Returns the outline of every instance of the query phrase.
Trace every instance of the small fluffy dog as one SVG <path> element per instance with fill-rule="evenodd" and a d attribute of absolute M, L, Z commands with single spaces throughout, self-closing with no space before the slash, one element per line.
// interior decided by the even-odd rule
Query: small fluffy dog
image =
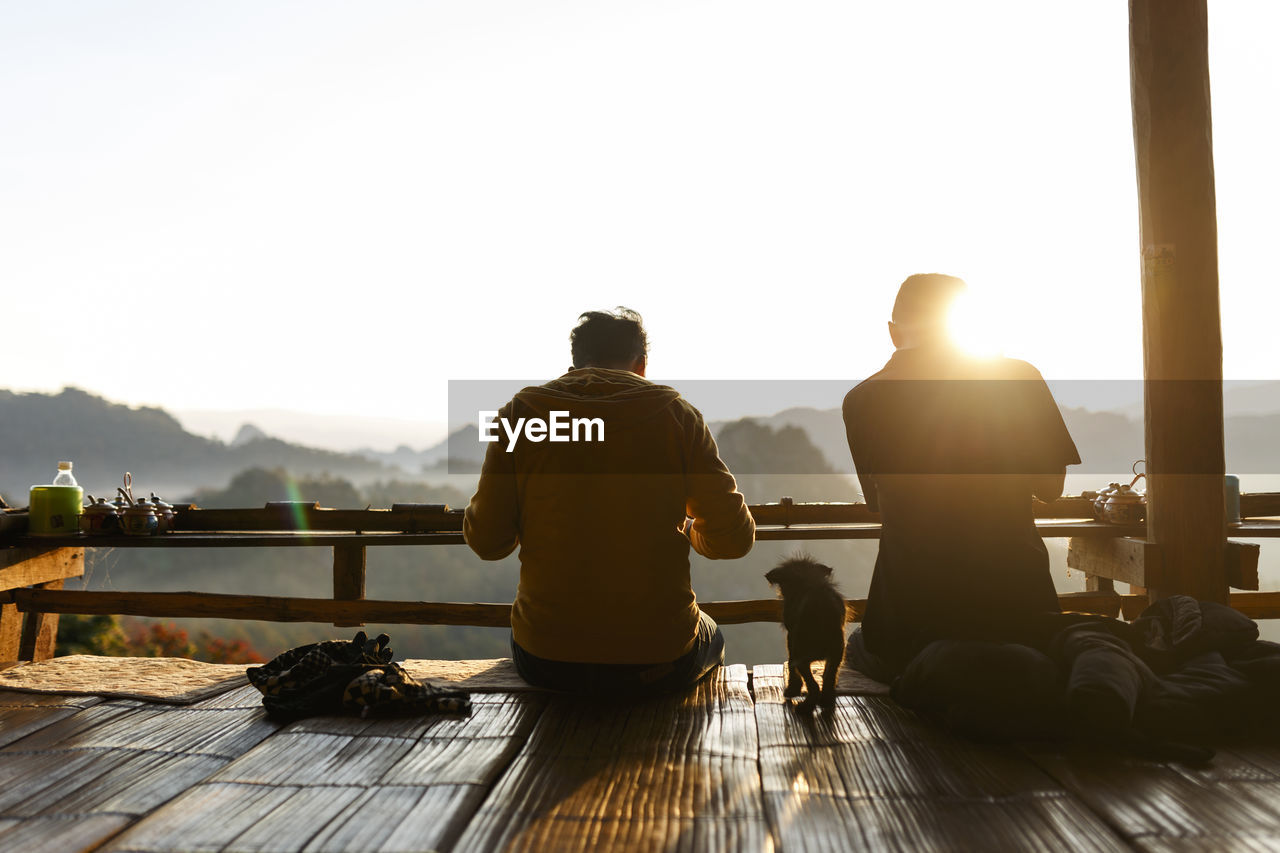
<path fill-rule="evenodd" d="M 816 703 L 829 710 L 834 707 L 838 671 L 844 654 L 846 609 L 843 596 L 831 581 L 833 569 L 805 555 L 800 555 L 786 560 L 765 575 L 766 580 L 780 591 L 783 601 L 782 623 L 787 633 L 787 648 L 788 658 L 785 697 L 801 696 L 807 684 L 808 696 L 796 706 L 798 711 L 811 712 Z M 811 671 L 811 663 L 817 660 L 825 661 L 821 690 Z"/>

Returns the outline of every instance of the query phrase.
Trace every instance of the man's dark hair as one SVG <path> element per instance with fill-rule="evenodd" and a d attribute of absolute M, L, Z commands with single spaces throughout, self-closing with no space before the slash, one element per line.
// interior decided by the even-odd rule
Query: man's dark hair
<path fill-rule="evenodd" d="M 574 368 L 599 367 L 622 369 L 628 368 L 638 359 L 647 355 L 647 337 L 640 313 L 618 305 L 614 312 L 590 311 L 580 315 L 578 324 L 570 333 L 572 362 Z"/>
<path fill-rule="evenodd" d="M 938 326 L 945 324 L 948 312 L 958 296 L 966 290 L 966 284 L 962 279 L 948 275 L 932 273 L 909 276 L 900 286 L 891 317 L 894 323 L 903 326 L 917 326 L 921 327 Z"/>

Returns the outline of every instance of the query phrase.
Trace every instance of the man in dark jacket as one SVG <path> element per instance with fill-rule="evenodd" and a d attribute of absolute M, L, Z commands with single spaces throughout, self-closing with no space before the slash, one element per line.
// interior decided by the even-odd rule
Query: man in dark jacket
<path fill-rule="evenodd" d="M 884 368 L 849 392 L 842 407 L 848 442 L 867 504 L 882 515 L 882 537 L 862 626 L 849 640 L 849 662 L 874 677 L 889 681 L 933 639 L 1016 640 L 1029 616 L 1059 609 L 1045 547 L 1033 524 L 1032 497 L 1051 502 L 1062 493 L 1066 466 L 1081 461 L 1052 395 L 1037 370 L 1026 362 L 1005 358 L 978 359 L 959 352 L 948 339 L 947 315 L 966 284 L 956 277 L 932 274 L 910 276 L 900 287 L 889 328 L 896 351 Z"/>

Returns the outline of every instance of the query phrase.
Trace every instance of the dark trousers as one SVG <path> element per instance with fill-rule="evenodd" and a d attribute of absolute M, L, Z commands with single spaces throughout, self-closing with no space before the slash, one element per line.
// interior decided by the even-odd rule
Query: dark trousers
<path fill-rule="evenodd" d="M 881 683 L 890 684 L 900 675 L 907 663 L 886 658 L 869 651 L 866 647 L 862 626 L 858 625 L 851 633 L 847 641 L 845 653 L 845 662 L 852 668 Z"/>
<path fill-rule="evenodd" d="M 556 661 L 538 657 L 521 648 L 513 638 L 511 644 L 514 663 L 520 676 L 531 684 L 551 689 L 583 694 L 604 694 L 638 698 L 674 692 L 691 687 L 724 661 L 724 637 L 716 623 L 706 613 L 701 613 L 692 650 L 674 661 L 655 664 L 605 664 Z"/>

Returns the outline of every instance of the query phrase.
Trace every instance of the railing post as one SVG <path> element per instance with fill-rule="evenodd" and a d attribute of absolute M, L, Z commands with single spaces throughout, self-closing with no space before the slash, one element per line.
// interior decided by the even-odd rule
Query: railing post
<path fill-rule="evenodd" d="M 65 578 L 82 576 L 84 569 L 84 548 L 17 547 L 0 550 L 0 594 L 12 598 L 13 591 L 29 587 L 40 589 L 61 589 Z M 54 656 L 58 618 L 56 614 L 22 613 L 15 603 L 0 602 L 0 661 L 41 660 Z"/>
<path fill-rule="evenodd" d="M 1131 87 L 1141 235 L 1145 410 L 1145 458 L 1147 463 L 1149 540 L 1158 551 L 1161 567 L 1145 579 L 1156 599 L 1180 593 L 1204 600 L 1227 602 L 1222 365 L 1213 151 L 1212 144 L 1206 0 L 1130 0 Z"/>
<path fill-rule="evenodd" d="M 57 631 L 60 617 L 58 613 L 29 612 L 22 629 L 18 659 L 26 661 L 39 661 L 51 658 L 55 655 Z M 61 590 L 65 581 L 60 579 L 34 585 L 36 589 L 49 590 Z"/>
<path fill-rule="evenodd" d="M 362 545 L 340 544 L 333 547 L 333 598 L 337 600 L 356 601 L 365 599 L 366 577 L 366 548 Z M 334 621 L 334 627 L 355 627 L 362 626 L 364 622 L 344 622 Z"/>

